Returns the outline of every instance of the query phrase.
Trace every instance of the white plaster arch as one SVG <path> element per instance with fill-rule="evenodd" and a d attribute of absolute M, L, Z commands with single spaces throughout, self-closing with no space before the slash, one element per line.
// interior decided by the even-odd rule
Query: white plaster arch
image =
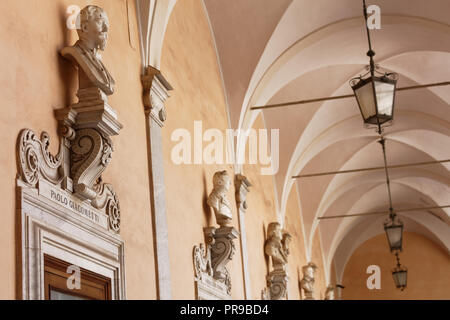
<path fill-rule="evenodd" d="M 160 70 L 161 56 L 166 29 L 169 19 L 177 0 L 136 0 L 136 6 L 138 21 L 138 25 L 140 40 L 141 55 L 143 68 L 150 66 Z"/>
<path fill-rule="evenodd" d="M 355 227 L 363 221 L 369 219 L 369 221 L 374 219 L 382 221 L 386 218 L 385 216 L 379 217 L 359 217 L 347 218 L 340 223 L 338 229 L 334 235 L 332 243 L 329 250 L 326 254 L 326 268 L 330 270 L 333 259 L 338 248 L 346 237 L 352 237 L 350 241 L 354 242 L 351 249 L 342 257 L 348 260 L 354 250 L 371 235 L 370 233 L 361 237 L 361 230 L 355 230 Z M 400 214 L 402 219 L 407 218 L 413 220 L 430 232 L 439 240 L 439 244 L 445 248 L 450 253 L 450 230 L 449 225 L 432 215 L 426 214 L 418 211 L 409 213 L 405 215 Z M 442 199 L 436 199 L 432 193 L 424 194 L 419 185 L 424 183 L 431 184 L 436 184 L 436 181 L 422 177 L 405 177 L 394 181 L 392 186 L 399 186 L 404 189 L 410 194 L 413 191 L 418 194 L 423 194 L 432 200 L 437 206 L 441 203 L 435 201 L 442 201 Z M 357 207 L 368 207 L 364 202 L 372 202 L 375 193 L 385 193 L 385 185 L 381 180 L 378 185 L 372 188 L 361 197 L 359 201 L 355 202 L 349 212 L 361 210 Z M 378 226 L 377 234 L 384 233 L 381 222 Z M 370 206 L 370 211 L 382 209 L 384 207 L 378 206 Z M 447 185 L 441 183 L 441 187 L 444 186 L 448 189 Z M 409 203 L 403 203 L 404 206 L 408 206 Z M 409 204 L 410 206 L 415 204 Z"/>

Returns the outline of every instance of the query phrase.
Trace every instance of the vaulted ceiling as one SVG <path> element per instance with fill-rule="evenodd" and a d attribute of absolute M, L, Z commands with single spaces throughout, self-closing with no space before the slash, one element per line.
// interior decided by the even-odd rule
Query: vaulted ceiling
<path fill-rule="evenodd" d="M 266 129 L 280 129 L 280 148 L 279 169 L 275 178 L 280 217 L 284 215 L 287 200 L 292 188 L 297 188 L 305 232 L 306 251 L 309 258 L 315 231 L 320 233 L 328 273 L 333 260 L 339 277 L 343 274 L 346 262 L 358 245 L 371 237 L 383 232 L 382 218 L 378 216 L 325 220 L 317 220 L 319 216 L 383 210 L 389 207 L 383 170 L 294 180 L 292 176 L 301 174 L 361 168 L 384 165 L 376 131 L 364 129 L 355 99 L 345 99 L 259 111 L 249 109 L 254 106 L 345 94 L 351 94 L 349 79 L 363 73 L 367 64 L 367 41 L 362 14 L 362 0 L 330 0 L 204 0 L 215 39 L 226 93 L 232 128 L 250 129 L 257 116 L 263 113 Z M 376 62 L 386 69 L 399 74 L 399 87 L 450 80 L 450 0 L 371 0 L 367 4 L 375 4 L 381 7 L 381 30 L 371 30 Z M 385 129 L 388 164 L 395 164 L 450 159 L 450 89 L 446 86 L 398 92 L 394 125 Z M 393 208 L 403 208 L 448 205 L 450 201 L 450 164 L 435 165 L 391 170 Z M 439 209 L 428 212 L 412 212 L 402 216 L 407 230 L 422 233 L 450 252 L 449 209 Z M 243 145 L 237 144 L 238 153 Z"/>

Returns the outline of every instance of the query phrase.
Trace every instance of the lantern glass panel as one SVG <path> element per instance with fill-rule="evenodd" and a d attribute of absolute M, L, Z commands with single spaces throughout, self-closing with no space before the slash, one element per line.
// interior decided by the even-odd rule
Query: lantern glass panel
<path fill-rule="evenodd" d="M 389 244 L 391 251 L 397 250 L 401 250 L 402 248 L 402 232 L 403 226 L 399 225 L 400 226 L 392 226 L 385 228 Z"/>
<path fill-rule="evenodd" d="M 397 288 L 401 288 L 403 290 L 407 285 L 407 270 L 396 270 L 398 271 L 393 271 L 393 273 L 392 273 L 395 284 Z"/>
<path fill-rule="evenodd" d="M 376 124 L 376 106 L 373 91 L 373 87 L 372 82 L 368 82 L 360 87 L 354 90 L 357 99 L 365 122 L 369 121 L 369 120 L 374 118 Z"/>
<path fill-rule="evenodd" d="M 375 88 L 377 100 L 378 108 L 378 114 L 383 120 L 385 117 L 392 118 L 393 112 L 394 96 L 395 88 L 395 84 L 376 80 L 375 83 Z"/>

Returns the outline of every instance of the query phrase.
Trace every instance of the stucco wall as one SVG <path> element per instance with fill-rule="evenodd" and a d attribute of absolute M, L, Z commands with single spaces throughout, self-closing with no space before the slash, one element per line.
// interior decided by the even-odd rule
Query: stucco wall
<path fill-rule="evenodd" d="M 290 252 L 288 268 L 289 279 L 288 296 L 289 300 L 296 300 L 301 298 L 300 287 L 299 282 L 303 276 L 302 267 L 307 264 L 304 236 L 301 223 L 300 211 L 297 193 L 297 184 L 294 184 L 289 195 L 286 208 L 285 224 L 285 228 L 293 238 L 290 247 Z"/>
<path fill-rule="evenodd" d="M 344 271 L 343 282 L 344 287 L 342 299 L 450 299 L 450 279 L 448 275 L 450 268 L 450 257 L 443 249 L 424 236 L 416 233 L 405 232 L 403 238 L 403 252 L 400 256 L 401 264 L 408 268 L 407 288 L 403 292 L 396 289 L 391 271 L 396 265 L 395 255 L 390 254 L 385 234 L 381 234 L 363 243 L 357 248 L 348 262 Z M 370 275 L 366 273 L 367 267 L 374 264 L 381 268 L 381 289 L 368 290 L 366 283 Z"/>
<path fill-rule="evenodd" d="M 51 150 L 55 153 L 59 144 L 53 110 L 65 107 L 75 100 L 77 77 L 75 69 L 59 55 L 59 50 L 77 40 L 76 32 L 66 29 L 66 8 L 70 5 L 84 6 L 89 3 L 99 5 L 106 10 L 111 24 L 108 46 L 103 55 L 105 64 L 116 81 L 116 92 L 109 100 L 111 106 L 117 110 L 118 116 L 124 127 L 119 136 L 113 138 L 115 149 L 112 162 L 104 175 L 104 180 L 114 185 L 120 199 L 122 215 L 122 236 L 125 242 L 127 293 L 130 299 L 138 298 L 152 299 L 156 298 L 154 275 L 154 266 L 146 146 L 145 121 L 141 99 L 140 68 L 140 52 L 130 46 L 126 1 L 122 0 L 115 1 L 105 0 L 91 1 L 69 0 L 2 0 L 0 4 L 0 9 L 4 14 L 0 24 L 0 95 L 1 99 L 0 134 L 3 151 L 0 156 L 0 190 L 2 205 L 0 232 L 0 251 L 2 255 L 0 262 L 0 299 L 12 299 L 16 297 L 16 271 L 15 250 L 19 240 L 15 232 L 15 176 L 17 171 L 15 155 L 16 139 L 21 129 L 28 128 L 36 132 L 47 131 L 52 139 Z M 138 45 L 137 30 L 132 30 L 132 42 Z M 131 24 L 137 26 L 133 13 Z"/>
<path fill-rule="evenodd" d="M 225 136 L 225 131 L 228 127 L 227 112 L 220 74 L 213 40 L 205 13 L 201 1 L 191 0 L 177 1 L 168 24 L 162 52 L 161 70 L 174 89 L 166 105 L 168 117 L 163 133 L 164 167 L 165 172 L 167 212 L 169 229 L 169 243 L 173 299 L 194 299 L 195 295 L 193 257 L 193 246 L 204 243 L 203 228 L 216 223 L 214 215 L 206 203 L 207 197 L 213 188 L 212 177 L 216 171 L 227 170 L 230 177 L 234 181 L 233 165 L 219 164 L 186 164 L 176 165 L 171 158 L 172 148 L 179 143 L 171 140 L 171 136 L 175 129 L 183 128 L 189 131 L 194 144 L 194 121 L 201 121 L 203 129 L 218 128 Z M 239 240 L 235 240 L 237 250 L 229 268 L 232 278 L 232 298 L 243 299 L 243 280 Z M 234 194 L 234 186 L 229 193 L 228 198 L 233 207 L 233 224 L 239 231 Z M 209 142 L 204 142 L 203 147 L 207 146 Z M 192 161 L 194 155 L 192 146 Z"/>
<path fill-rule="evenodd" d="M 247 147 L 246 156 L 246 163 L 243 167 L 243 174 L 249 179 L 252 184 L 251 190 L 247 197 L 248 207 L 245 217 L 246 233 L 248 252 L 248 266 L 251 279 L 251 296 L 247 299 L 261 299 L 261 292 L 266 286 L 266 277 L 269 271 L 269 262 L 264 253 L 264 245 L 269 223 L 278 221 L 274 196 L 275 194 L 272 176 L 266 175 L 261 175 L 261 166 L 257 164 L 250 164 L 249 157 L 249 152 Z M 262 116 L 260 114 L 254 123 L 253 129 L 257 130 L 265 128 Z"/>

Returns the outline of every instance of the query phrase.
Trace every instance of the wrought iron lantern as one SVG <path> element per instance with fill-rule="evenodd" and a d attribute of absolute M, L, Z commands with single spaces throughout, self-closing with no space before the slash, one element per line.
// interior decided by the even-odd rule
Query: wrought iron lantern
<path fill-rule="evenodd" d="M 393 120 L 394 112 L 395 94 L 397 79 L 397 75 L 394 73 L 386 73 L 381 76 L 376 76 L 374 71 L 370 76 L 364 79 L 362 76 L 351 80 L 350 83 L 354 92 L 361 114 L 366 125 L 382 125 Z"/>
<path fill-rule="evenodd" d="M 402 291 L 407 287 L 407 268 L 403 266 L 401 266 L 399 257 L 397 252 L 396 256 L 397 260 L 397 266 L 392 270 L 392 274 L 396 287 Z"/>
<path fill-rule="evenodd" d="M 381 135 L 381 126 L 384 124 L 393 120 L 394 112 L 396 86 L 398 77 L 396 73 L 380 73 L 374 61 L 375 52 L 372 48 L 370 33 L 367 23 L 368 18 L 367 13 L 367 8 L 365 0 L 363 0 L 364 14 L 369 47 L 367 54 L 369 58 L 369 72 L 354 79 L 350 80 L 350 84 L 354 92 L 361 114 L 366 125 L 377 125 Z M 365 76 L 370 73 L 368 77 Z"/>
<path fill-rule="evenodd" d="M 402 246 L 403 226 L 403 222 L 398 218 L 396 214 L 391 214 L 389 218 L 384 222 L 384 227 L 391 252 L 395 252 L 402 251 Z"/>

